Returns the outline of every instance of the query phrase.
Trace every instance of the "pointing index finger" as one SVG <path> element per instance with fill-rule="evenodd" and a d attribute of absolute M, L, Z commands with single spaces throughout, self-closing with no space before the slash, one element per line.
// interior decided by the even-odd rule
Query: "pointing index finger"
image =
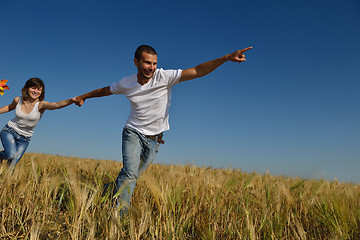
<path fill-rule="evenodd" d="M 252 50 L 252 47 L 249 47 L 245 48 L 241 50 L 239 50 L 243 53 L 246 51 L 250 50 L 251 48 Z"/>

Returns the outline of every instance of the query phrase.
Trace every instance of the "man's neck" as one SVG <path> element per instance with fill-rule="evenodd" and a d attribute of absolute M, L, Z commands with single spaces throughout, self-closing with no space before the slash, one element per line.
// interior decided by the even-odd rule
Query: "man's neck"
<path fill-rule="evenodd" d="M 137 76 L 137 80 L 138 78 L 137 82 L 142 85 L 144 85 L 149 82 L 151 78 L 139 78 L 139 76 Z"/>

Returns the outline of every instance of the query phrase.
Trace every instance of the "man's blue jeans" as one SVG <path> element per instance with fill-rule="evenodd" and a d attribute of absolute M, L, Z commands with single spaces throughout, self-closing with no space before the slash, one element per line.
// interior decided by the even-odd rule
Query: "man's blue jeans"
<path fill-rule="evenodd" d="M 160 144 L 156 141 L 146 138 L 146 136 L 131 128 L 125 127 L 122 134 L 122 145 L 123 163 L 123 167 L 120 172 L 116 180 L 116 185 L 117 189 L 120 193 L 118 200 L 118 207 L 121 207 L 122 212 L 126 212 L 130 205 L 131 197 L 135 187 L 138 180 L 142 174 L 153 161 L 157 154 Z"/>
<path fill-rule="evenodd" d="M 30 142 L 31 137 L 27 137 L 20 135 L 12 128 L 7 125 L 6 124 L 2 130 L 1 129 L 0 135 L 4 150 L 0 152 L 0 159 L 3 160 L 7 160 L 9 165 L 11 169 L 15 167 L 15 166 L 19 161 L 25 152 Z"/>

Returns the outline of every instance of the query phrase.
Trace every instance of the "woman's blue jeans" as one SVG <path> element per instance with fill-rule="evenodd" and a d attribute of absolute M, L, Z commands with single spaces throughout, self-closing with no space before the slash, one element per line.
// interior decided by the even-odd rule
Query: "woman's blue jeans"
<path fill-rule="evenodd" d="M 15 166 L 19 161 L 25 152 L 30 142 L 31 137 L 27 137 L 20 135 L 12 128 L 7 125 L 5 125 L 1 131 L 0 134 L 1 139 L 4 150 L 0 152 L 0 159 L 3 160 L 7 160 L 9 165 L 10 165 L 10 168 L 14 168 Z"/>
<path fill-rule="evenodd" d="M 146 138 L 146 136 L 131 128 L 125 127 L 122 134 L 122 145 L 123 163 L 123 167 L 120 172 L 116 180 L 116 185 L 117 189 L 120 193 L 118 200 L 118 207 L 120 207 L 122 213 L 126 212 L 130 205 L 131 197 L 135 187 L 138 180 L 142 174 L 153 161 L 155 158 L 159 149 L 160 144 L 156 141 Z"/>

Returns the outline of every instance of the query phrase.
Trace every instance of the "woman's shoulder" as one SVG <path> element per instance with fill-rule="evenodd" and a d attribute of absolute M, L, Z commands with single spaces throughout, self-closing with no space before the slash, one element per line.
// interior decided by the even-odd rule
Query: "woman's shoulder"
<path fill-rule="evenodd" d="M 38 109 L 41 113 L 45 112 L 46 108 L 46 105 L 50 103 L 47 101 L 40 101 L 36 104 L 38 104 Z"/>
<path fill-rule="evenodd" d="M 20 96 L 16 97 L 15 97 L 13 101 L 17 104 L 17 102 L 18 104 L 21 98 Z"/>
<path fill-rule="evenodd" d="M 38 104 L 39 104 L 39 108 L 41 108 L 50 102 L 46 101 L 39 101 Z"/>

